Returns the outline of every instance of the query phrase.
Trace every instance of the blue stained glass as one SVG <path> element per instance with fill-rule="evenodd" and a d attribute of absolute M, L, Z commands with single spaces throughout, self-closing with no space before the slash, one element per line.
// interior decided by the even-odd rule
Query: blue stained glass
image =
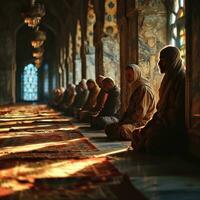
<path fill-rule="evenodd" d="M 45 64 L 44 69 L 44 91 L 45 95 L 49 96 L 48 95 L 49 91 L 49 79 L 48 68 L 48 64 Z"/>
<path fill-rule="evenodd" d="M 34 101 L 38 100 L 38 69 L 32 64 L 27 64 L 29 65 L 25 66 L 23 74 L 23 100 L 26 101 Z"/>

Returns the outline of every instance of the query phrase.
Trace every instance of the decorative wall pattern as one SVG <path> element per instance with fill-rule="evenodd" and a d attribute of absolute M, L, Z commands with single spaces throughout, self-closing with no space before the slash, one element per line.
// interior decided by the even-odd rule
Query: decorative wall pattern
<path fill-rule="evenodd" d="M 116 83 L 119 87 L 120 85 L 120 61 L 119 40 L 119 33 L 117 25 L 117 21 L 116 17 L 117 11 L 117 0 L 106 0 L 105 3 L 105 18 L 104 31 L 105 35 L 102 39 L 103 44 L 104 56 L 103 60 L 104 66 L 104 72 L 105 76 L 111 77 Z"/>
<path fill-rule="evenodd" d="M 114 37 L 117 37 L 118 31 L 117 26 L 116 22 L 117 24 L 116 12 L 117 14 L 117 0 L 106 0 L 105 3 L 105 17 L 104 32 L 107 35 Z"/>
<path fill-rule="evenodd" d="M 76 41 L 76 53 L 79 54 L 80 54 L 81 40 L 81 29 L 80 22 L 78 19 L 77 26 Z"/>
<path fill-rule="evenodd" d="M 154 90 L 155 95 L 158 100 L 158 91 L 162 77 L 160 73 L 159 69 L 157 65 L 159 55 L 159 51 L 167 44 L 167 16 L 166 9 L 164 5 L 161 0 L 150 0 L 152 1 L 144 0 L 137 0 L 137 8 L 139 12 L 138 28 L 139 34 L 139 65 L 142 69 L 143 74 L 150 82 Z"/>
<path fill-rule="evenodd" d="M 94 25 L 96 20 L 96 16 L 94 11 L 94 7 L 91 3 L 91 1 L 89 1 L 88 6 L 87 24 L 87 36 L 88 46 L 90 47 L 94 46 L 93 42 L 94 32 Z"/>

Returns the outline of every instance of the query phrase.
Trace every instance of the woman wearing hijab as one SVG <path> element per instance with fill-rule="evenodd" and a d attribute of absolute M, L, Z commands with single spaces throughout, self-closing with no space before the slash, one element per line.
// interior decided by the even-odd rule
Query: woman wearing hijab
<path fill-rule="evenodd" d="M 139 151 L 144 151 L 152 153 L 169 152 L 179 151 L 182 150 L 185 144 L 185 126 L 184 128 L 185 111 L 184 106 L 185 108 L 185 71 L 182 62 L 179 49 L 175 47 L 171 46 L 167 46 L 160 51 L 160 60 L 158 63 L 161 73 L 164 73 L 164 77 L 161 84 L 159 91 L 159 100 L 156 107 L 157 111 L 154 115 L 151 121 L 141 130 L 140 135 L 139 142 L 137 142 L 138 138 L 134 138 L 132 145 L 134 149 L 135 148 Z"/>
<path fill-rule="evenodd" d="M 111 124 L 106 127 L 105 131 L 108 137 L 112 139 L 126 140 L 130 140 L 132 139 L 133 131 L 139 129 L 144 126 L 145 126 L 148 121 L 150 120 L 153 115 L 155 107 L 155 105 L 154 96 L 150 87 L 147 81 L 148 80 L 143 79 L 141 75 L 141 72 L 140 67 L 134 64 L 131 64 L 126 67 L 126 78 L 128 82 L 127 95 L 127 107 L 125 112 L 119 122 Z"/>

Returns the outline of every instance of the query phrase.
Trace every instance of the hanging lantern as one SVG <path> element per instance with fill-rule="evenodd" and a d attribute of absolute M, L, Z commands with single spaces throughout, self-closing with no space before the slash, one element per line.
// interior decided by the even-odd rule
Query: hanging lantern
<path fill-rule="evenodd" d="M 36 30 L 34 33 L 33 40 L 32 39 L 31 44 L 34 48 L 38 48 L 41 47 L 44 43 L 45 39 L 46 41 L 46 36 L 45 32 L 44 32 L 40 30 Z"/>
<path fill-rule="evenodd" d="M 40 47 L 41 48 L 36 48 L 33 52 L 33 57 L 36 58 L 41 58 L 43 56 L 44 52 L 44 48 Z"/>
<path fill-rule="evenodd" d="M 44 5 L 39 3 L 35 3 L 33 0 L 32 5 L 30 9 L 27 13 L 23 13 L 24 19 L 24 23 L 28 25 L 30 27 L 34 28 L 38 26 L 41 22 L 41 20 L 45 15 L 46 13 Z"/>

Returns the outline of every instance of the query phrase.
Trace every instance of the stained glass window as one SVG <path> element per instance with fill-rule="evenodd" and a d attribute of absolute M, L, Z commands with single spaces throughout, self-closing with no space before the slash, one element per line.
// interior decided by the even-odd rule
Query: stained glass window
<path fill-rule="evenodd" d="M 27 64 L 29 65 L 25 66 L 23 73 L 23 81 L 22 79 L 23 85 L 22 83 L 23 91 L 23 100 L 26 101 L 34 101 L 38 100 L 38 69 L 32 64 Z"/>
<path fill-rule="evenodd" d="M 185 53 L 186 46 L 186 42 L 185 23 L 185 1 L 183 0 L 174 0 L 173 9 L 171 11 L 169 23 L 170 27 L 170 35 L 171 39 L 170 40 L 170 44 L 176 46 L 180 49 L 183 60 L 185 62 L 186 57 Z"/>
<path fill-rule="evenodd" d="M 44 67 L 44 93 L 47 97 L 49 93 L 49 77 L 48 68 L 48 64 L 45 64 Z"/>

